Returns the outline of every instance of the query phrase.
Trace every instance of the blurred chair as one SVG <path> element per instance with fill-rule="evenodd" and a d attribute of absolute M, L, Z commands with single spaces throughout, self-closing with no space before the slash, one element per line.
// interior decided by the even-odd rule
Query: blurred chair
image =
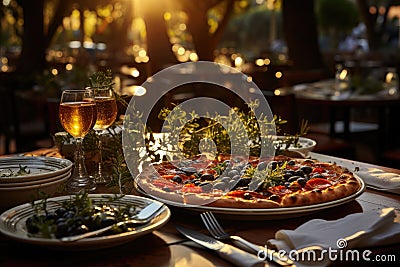
<path fill-rule="evenodd" d="M 2 88 L 0 91 L 1 97 L 1 107 L 1 134 L 4 135 L 4 152 L 5 154 L 25 152 L 45 146 L 51 145 L 51 136 L 48 130 L 46 113 L 47 114 L 46 106 L 44 102 L 33 97 L 29 93 L 29 91 L 17 91 L 11 88 Z"/>
<path fill-rule="evenodd" d="M 59 106 L 60 100 L 55 98 L 51 98 L 47 99 L 47 107 L 46 105 L 47 110 L 46 111 L 48 119 L 46 121 L 46 127 L 51 135 L 53 135 L 58 132 L 60 131 L 64 131 L 59 119 Z"/>
<path fill-rule="evenodd" d="M 1 145 L 4 149 L 0 150 L 5 154 L 9 154 L 11 151 L 11 147 L 13 136 L 13 132 L 15 125 L 16 120 L 17 122 L 17 115 L 14 111 L 15 103 L 15 93 L 8 88 L 4 87 L 0 87 L 0 134 L 1 138 L 0 140 L 4 140 Z"/>

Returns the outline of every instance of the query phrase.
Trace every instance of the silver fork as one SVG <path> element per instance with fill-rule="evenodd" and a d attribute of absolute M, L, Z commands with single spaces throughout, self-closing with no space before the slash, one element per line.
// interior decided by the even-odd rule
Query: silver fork
<path fill-rule="evenodd" d="M 208 230 L 213 237 L 220 240 L 233 240 L 238 242 L 243 245 L 249 249 L 254 253 L 258 253 L 256 254 L 259 255 L 260 251 L 267 254 L 265 258 L 273 261 L 281 266 L 294 266 L 294 262 L 288 258 L 284 256 L 273 250 L 252 243 L 246 240 L 239 236 L 229 234 L 225 232 L 215 217 L 212 212 L 205 212 L 200 214 L 201 219 Z"/>

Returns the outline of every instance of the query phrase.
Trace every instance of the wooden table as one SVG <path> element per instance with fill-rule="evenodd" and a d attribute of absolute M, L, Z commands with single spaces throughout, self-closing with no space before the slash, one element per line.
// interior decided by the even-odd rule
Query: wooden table
<path fill-rule="evenodd" d="M 212 252 L 197 246 L 186 239 L 176 231 L 175 226 L 182 225 L 208 234 L 204 227 L 198 214 L 181 209 L 171 207 L 172 215 L 169 222 L 162 228 L 150 234 L 141 237 L 129 243 L 117 247 L 94 251 L 80 251 L 76 252 L 58 251 L 20 243 L 8 239 L 0 233 L 0 266 L 6 267 L 11 266 L 38 266 L 42 267 L 51 266 L 152 266 L 157 267 L 164 266 L 195 267 L 232 266 Z M 276 231 L 283 229 L 293 229 L 313 218 L 319 218 L 329 220 L 339 219 L 349 214 L 368 211 L 388 207 L 393 207 L 400 212 L 400 195 L 366 189 L 364 193 L 355 200 L 342 205 L 304 216 L 300 214 L 295 218 L 266 221 L 245 221 L 221 220 L 221 224 L 229 232 L 245 237 L 250 241 L 264 246 L 268 239 L 273 238 Z M 343 162 L 348 166 L 371 167 L 376 167 L 386 171 L 400 174 L 400 170 L 356 162 L 313 153 L 311 157 L 338 162 Z M 400 262 L 400 239 L 397 245 L 385 247 L 367 248 L 374 252 L 370 257 L 377 255 L 396 255 L 397 264 Z M 332 266 L 346 266 L 349 262 L 335 262 Z M 358 263 L 351 262 L 352 266 Z"/>

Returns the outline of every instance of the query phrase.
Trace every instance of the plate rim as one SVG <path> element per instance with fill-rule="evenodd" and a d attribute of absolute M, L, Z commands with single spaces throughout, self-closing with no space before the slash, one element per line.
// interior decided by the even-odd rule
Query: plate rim
<path fill-rule="evenodd" d="M 28 188 L 33 186 L 46 184 L 54 181 L 63 179 L 67 176 L 69 176 L 73 173 L 71 172 L 66 172 L 58 175 L 42 179 L 23 182 L 16 183 L 18 182 L 12 183 L 0 183 L 0 191 L 2 191 L 2 189 L 16 189 L 20 188 L 24 189 L 28 189 Z"/>

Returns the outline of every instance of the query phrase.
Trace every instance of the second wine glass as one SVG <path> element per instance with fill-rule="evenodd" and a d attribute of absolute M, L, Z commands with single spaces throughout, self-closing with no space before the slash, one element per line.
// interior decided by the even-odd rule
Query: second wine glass
<path fill-rule="evenodd" d="M 102 152 L 103 150 L 102 139 L 103 131 L 112 125 L 116 119 L 118 111 L 117 106 L 116 99 L 114 93 L 111 86 L 105 86 L 101 87 L 91 87 L 94 93 L 94 97 L 96 105 L 97 117 L 96 122 L 93 128 L 98 136 L 98 140 L 99 160 L 97 170 L 94 177 L 96 184 L 102 184 L 106 183 L 111 180 L 111 174 L 104 169 Z"/>

